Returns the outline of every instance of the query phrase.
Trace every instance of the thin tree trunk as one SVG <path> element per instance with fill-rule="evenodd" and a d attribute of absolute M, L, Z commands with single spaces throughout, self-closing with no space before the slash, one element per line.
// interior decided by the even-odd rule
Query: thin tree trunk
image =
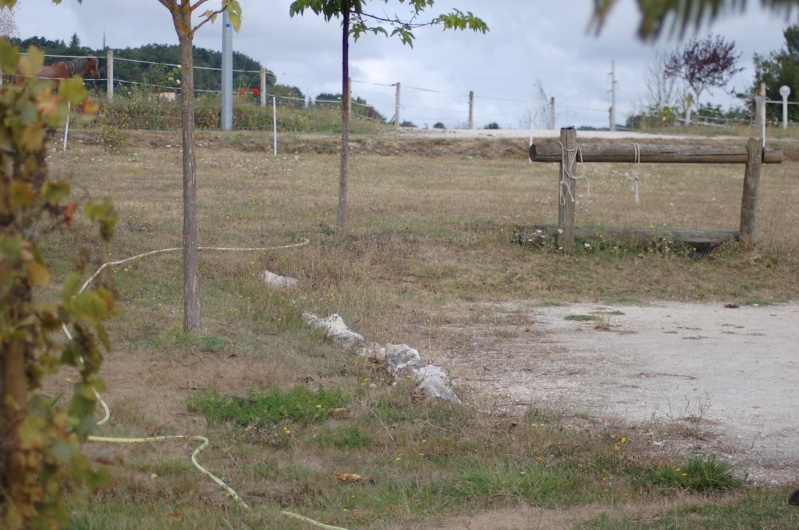
<path fill-rule="evenodd" d="M 348 62 L 350 14 L 348 7 L 343 14 L 342 33 L 342 134 L 340 156 L 340 179 L 337 224 L 337 238 L 342 238 L 346 232 L 348 179 L 349 128 L 349 102 L 350 98 L 349 89 L 349 71 Z"/>
<path fill-rule="evenodd" d="M 183 154 L 183 251 L 184 273 L 184 331 L 189 332 L 199 332 L 201 323 L 200 290 L 198 272 L 198 258 L 196 158 L 194 135 L 194 117 L 195 113 L 193 67 L 193 46 L 191 36 L 179 35 L 182 71 L 181 79 L 182 87 L 182 132 Z M 190 27 L 190 11 L 185 26 Z"/>
<path fill-rule="evenodd" d="M 20 422 L 24 418 L 27 400 L 27 394 L 25 368 L 25 340 L 13 340 L 7 346 L 3 367 L 2 419 L 0 419 L 0 453 L 2 457 L 0 464 L 0 487 L 4 493 L 1 497 L 5 500 L 0 506 L 0 514 L 5 514 L 9 507 L 6 502 L 22 506 L 26 505 L 28 500 L 21 486 L 24 482 L 24 453 L 20 454 L 20 440 L 17 432 Z"/>

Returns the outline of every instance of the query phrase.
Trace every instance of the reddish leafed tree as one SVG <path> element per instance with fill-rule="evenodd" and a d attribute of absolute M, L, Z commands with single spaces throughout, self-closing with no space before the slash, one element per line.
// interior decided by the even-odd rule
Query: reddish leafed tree
<path fill-rule="evenodd" d="M 735 75 L 744 69 L 737 67 L 737 61 L 741 56 L 741 52 L 735 53 L 735 42 L 728 42 L 718 34 L 715 38 L 711 36 L 705 39 L 697 40 L 689 40 L 684 47 L 673 52 L 665 62 L 664 71 L 667 78 L 676 78 L 684 80 L 696 96 L 695 103 L 698 109 L 700 96 L 707 89 L 713 87 L 723 88 L 727 86 Z"/>

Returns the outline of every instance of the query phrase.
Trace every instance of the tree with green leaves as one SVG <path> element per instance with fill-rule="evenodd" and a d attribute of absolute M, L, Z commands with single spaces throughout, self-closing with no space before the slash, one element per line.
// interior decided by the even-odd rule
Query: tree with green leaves
<path fill-rule="evenodd" d="M 193 26 L 192 15 L 208 0 L 196 0 L 193 5 L 190 0 L 157 0 L 170 11 L 179 42 L 181 74 L 183 181 L 183 253 L 184 275 L 184 331 L 199 333 L 201 322 L 200 293 L 198 262 L 196 154 L 195 141 L 195 110 L 193 64 L 193 39 L 197 30 L 210 21 L 214 21 L 219 14 L 227 12 L 234 30 L 238 31 L 241 23 L 241 8 L 237 0 L 221 0 L 221 6 L 215 10 L 206 10 L 200 14 L 200 22 Z"/>
<path fill-rule="evenodd" d="M 81 46 L 81 43 L 79 37 L 77 33 L 73 33 L 73 34 L 68 45 L 70 50 L 76 50 L 74 51 L 80 50 Z"/>
<path fill-rule="evenodd" d="M 103 388 L 97 376 L 102 360 L 100 344 L 108 351 L 111 345 L 102 324 L 116 312 L 113 290 L 102 285 L 87 290 L 79 287 L 88 262 L 89 244 L 96 244 L 71 221 L 81 215 L 77 202 L 71 201 L 69 183 L 50 180 L 47 169 L 47 143 L 68 118 L 67 103 L 91 116 L 98 108 L 78 77 L 61 82 L 56 95 L 53 82 L 36 79 L 33 74 L 44 62 L 44 53 L 32 47 L 25 56 L 0 38 L 0 63 L 5 74 L 13 73 L 19 62 L 21 72 L 32 77 L 25 87 L 6 82 L 0 89 L 0 266 L 0 528 L 11 530 L 68 527 L 70 506 L 88 499 L 88 494 L 108 481 L 107 469 L 96 469 L 80 449 L 96 423 L 94 416 L 97 392 Z M 74 248 L 79 251 L 72 271 L 62 280 L 60 298 L 42 297 L 42 292 L 52 286 L 50 267 L 42 252 L 48 237 L 57 232 L 74 236 Z M 64 366 L 74 367 L 80 375 L 67 406 L 36 393 L 47 376 L 56 374 Z M 109 201 L 85 205 L 85 217 L 99 226 L 101 238 L 110 239 L 116 221 Z"/>
<path fill-rule="evenodd" d="M 421 27 L 437 25 L 447 29 L 471 30 L 483 33 L 488 32 L 488 27 L 484 21 L 469 12 L 463 12 L 456 9 L 449 13 L 440 15 L 427 21 L 421 21 L 417 18 L 428 8 L 433 6 L 435 0 L 396 0 L 401 4 L 408 4 L 412 11 L 411 19 L 402 19 L 397 15 L 392 16 L 371 14 L 364 10 L 369 0 L 295 0 L 290 7 L 290 16 L 303 15 L 306 9 L 324 17 L 326 21 L 340 18 L 342 29 L 342 95 L 341 99 L 342 133 L 340 152 L 340 170 L 339 197 L 337 217 L 337 238 L 345 236 L 347 212 L 350 98 L 349 81 L 349 40 L 351 36 L 356 41 L 365 33 L 399 38 L 403 44 L 413 46 L 414 36 L 413 31 Z"/>
<path fill-rule="evenodd" d="M 795 101 L 799 90 L 799 25 L 793 24 L 785 29 L 783 33 L 785 38 L 785 47 L 777 51 L 773 51 L 767 56 L 755 54 L 753 59 L 755 70 L 755 74 L 751 93 L 743 96 L 749 96 L 759 89 L 761 82 L 766 84 L 767 92 L 775 98 L 781 86 L 787 86 L 792 90 L 789 99 Z M 789 117 L 792 121 L 799 119 L 799 109 L 794 105 L 790 105 L 788 109 Z"/>

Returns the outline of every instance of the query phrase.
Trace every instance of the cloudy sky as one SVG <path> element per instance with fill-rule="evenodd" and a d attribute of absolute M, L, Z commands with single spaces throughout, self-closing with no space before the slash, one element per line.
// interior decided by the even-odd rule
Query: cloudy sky
<path fill-rule="evenodd" d="M 682 43 L 664 38 L 653 44 L 644 44 L 635 37 L 638 14 L 634 0 L 621 0 L 598 38 L 586 33 L 594 0 L 436 0 L 431 16 L 456 8 L 476 14 L 486 21 L 491 29 L 486 35 L 429 28 L 417 29 L 414 48 L 404 46 L 396 39 L 367 35 L 351 46 L 351 73 L 354 95 L 363 97 L 388 119 L 394 115 L 395 83 L 401 83 L 401 118 L 422 127 L 441 122 L 450 128 L 467 123 L 469 91 L 474 91 L 474 122 L 478 129 L 493 121 L 503 128 L 517 128 L 524 124 L 541 91 L 556 100 L 556 126 L 607 126 L 611 95 L 611 64 L 615 64 L 617 123 L 648 100 L 644 74 L 656 51 L 673 51 Z M 279 83 L 295 86 L 311 97 L 323 92 L 340 93 L 340 23 L 328 23 L 311 12 L 292 19 L 288 13 L 291 0 L 240 0 L 244 16 L 241 31 L 233 36 L 234 49 L 260 62 L 276 74 Z M 68 41 L 76 33 L 83 45 L 101 49 L 104 44 L 115 49 L 151 44 L 178 44 L 169 13 L 157 0 L 65 0 L 59 6 L 45 0 L 19 0 L 16 17 L 20 37 L 38 36 Z M 765 12 L 752 2 L 745 15 L 726 15 L 711 26 L 703 26 L 696 37 L 720 34 L 735 42 L 744 71 L 736 76 L 730 88 L 741 91 L 753 85 L 753 54 L 767 54 L 784 46 L 783 30 L 792 20 Z M 221 20 L 203 27 L 195 37 L 195 46 L 221 51 Z M 396 1 L 386 3 L 375 1 L 369 3 L 373 8 L 403 15 L 408 10 Z M 728 107 L 738 102 L 718 90 L 702 98 Z M 776 89 L 769 91 L 769 98 L 779 99 Z"/>

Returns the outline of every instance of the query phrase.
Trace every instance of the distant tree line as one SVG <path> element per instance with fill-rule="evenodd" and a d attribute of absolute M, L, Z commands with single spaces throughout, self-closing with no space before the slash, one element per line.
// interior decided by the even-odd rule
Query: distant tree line
<path fill-rule="evenodd" d="M 144 86 L 144 90 L 159 92 L 175 88 L 180 74 L 168 65 L 176 65 L 180 62 L 178 45 L 148 44 L 137 48 L 112 49 L 115 58 L 131 60 L 114 60 L 114 79 L 120 81 L 118 89 L 123 90 L 127 87 Z M 195 46 L 194 51 L 194 73 L 195 91 L 221 92 L 221 77 L 222 53 Z M 68 44 L 62 40 L 49 40 L 42 37 L 32 37 L 24 39 L 11 38 L 10 42 L 24 51 L 32 45 L 44 50 L 46 55 L 61 56 L 77 56 L 94 55 L 102 59 L 107 55 L 108 49 L 98 50 L 81 45 L 78 35 L 74 34 Z M 259 100 L 261 64 L 247 55 L 233 51 L 234 93 L 247 92 Z M 278 84 L 275 74 L 267 68 L 266 75 L 266 95 L 285 99 L 282 104 L 304 109 L 307 105 L 307 97 L 298 87 Z M 353 97 L 354 113 L 359 116 L 382 121 L 387 120 L 361 97 Z M 314 99 L 318 102 L 341 102 L 341 94 L 321 93 Z M 107 74 L 105 61 L 100 60 L 100 76 L 105 78 Z M 105 93 L 106 85 L 98 82 L 97 90 Z M 48 62 L 63 60 L 52 58 Z"/>
<path fill-rule="evenodd" d="M 751 92 L 753 93 L 758 89 L 761 82 L 765 83 L 767 88 L 766 94 L 769 100 L 781 100 L 779 89 L 783 86 L 788 86 L 791 91 L 788 101 L 794 102 L 799 100 L 799 25 L 794 24 L 784 29 L 783 34 L 785 41 L 785 47 L 777 51 L 773 51 L 768 55 L 754 54 L 755 77 Z M 789 120 L 794 121 L 799 120 L 799 105 L 788 105 Z"/>

